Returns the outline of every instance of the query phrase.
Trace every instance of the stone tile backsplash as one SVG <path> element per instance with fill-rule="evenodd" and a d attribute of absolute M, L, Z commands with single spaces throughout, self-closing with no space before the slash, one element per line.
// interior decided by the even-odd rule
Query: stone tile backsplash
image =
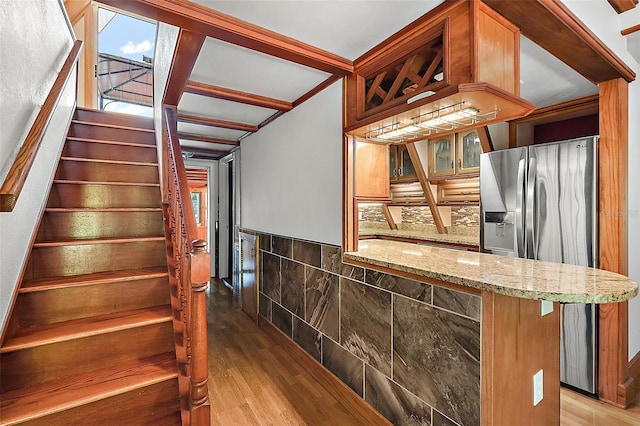
<path fill-rule="evenodd" d="M 341 263 L 341 247 L 258 233 L 259 237 L 261 275 L 259 306 L 260 315 L 269 320 L 394 424 L 480 425 L 480 318 L 481 300 L 479 296 Z"/>

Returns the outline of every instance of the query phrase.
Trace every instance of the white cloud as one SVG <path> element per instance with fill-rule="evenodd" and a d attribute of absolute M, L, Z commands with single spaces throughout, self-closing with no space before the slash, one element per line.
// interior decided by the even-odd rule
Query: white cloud
<path fill-rule="evenodd" d="M 132 41 L 128 41 L 125 45 L 120 47 L 119 50 L 125 55 L 130 55 L 138 53 L 142 53 L 150 51 L 153 47 L 153 43 L 149 40 L 145 40 L 141 42 L 136 44 L 135 45 Z"/>

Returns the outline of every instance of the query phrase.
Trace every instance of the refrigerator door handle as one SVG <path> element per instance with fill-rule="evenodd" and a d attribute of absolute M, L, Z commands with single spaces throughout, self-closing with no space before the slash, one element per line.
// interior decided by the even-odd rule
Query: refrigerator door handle
<path fill-rule="evenodd" d="M 526 235 L 528 258 L 534 259 L 538 259 L 537 247 L 535 239 L 535 215 L 536 213 L 534 209 L 535 203 L 536 166 L 536 158 L 529 158 L 529 167 L 527 181 L 526 210 Z"/>
<path fill-rule="evenodd" d="M 521 159 L 518 164 L 516 200 L 515 222 L 516 228 L 516 246 L 517 256 L 521 258 L 525 257 L 525 245 L 524 238 L 525 234 L 524 229 L 524 218 L 523 214 L 524 200 L 525 168 L 525 160 Z"/>

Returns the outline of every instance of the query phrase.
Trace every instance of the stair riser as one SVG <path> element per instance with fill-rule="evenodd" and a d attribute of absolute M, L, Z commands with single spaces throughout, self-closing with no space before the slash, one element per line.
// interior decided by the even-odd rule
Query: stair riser
<path fill-rule="evenodd" d="M 157 155 L 154 147 L 147 148 L 143 147 L 120 145 L 114 145 L 102 143 L 86 142 L 69 140 L 66 143 L 62 153 L 63 157 L 85 158 L 103 160 L 126 161 L 131 161 L 151 163 L 157 163 Z"/>
<path fill-rule="evenodd" d="M 157 166 L 149 166 L 118 164 L 88 162 L 70 161 L 62 160 L 59 164 L 56 174 L 56 179 L 63 180 L 72 180 L 102 182 L 106 181 L 111 182 L 146 183 L 151 183 L 158 184 L 159 178 Z"/>
<path fill-rule="evenodd" d="M 89 124 L 73 123 L 72 124 L 69 131 L 69 136 L 88 139 L 117 141 L 151 145 L 155 146 L 155 134 L 150 132 L 135 130 L 88 125 Z"/>
<path fill-rule="evenodd" d="M 0 355 L 0 371 L 2 375 L 1 391 L 4 392 L 62 378 L 115 366 L 120 363 L 173 351 L 175 346 L 171 321 L 162 323 L 61 342 L 21 350 Z"/>
<path fill-rule="evenodd" d="M 31 280 L 59 276 L 68 276 L 118 270 L 153 267 L 166 265 L 166 256 L 165 243 L 162 239 L 158 241 L 105 244 L 92 244 L 34 248 L 31 252 L 25 273 L 26 279 Z"/>
<path fill-rule="evenodd" d="M 23 423 L 21 425 L 32 426 L 70 425 L 100 426 L 117 424 L 159 426 L 175 426 L 181 424 L 180 410 L 178 398 L 177 378 L 128 392 L 103 400 Z"/>
<path fill-rule="evenodd" d="M 47 207 L 76 208 L 130 208 L 134 207 L 143 208 L 161 208 L 160 189 L 156 186 L 149 187 L 141 186 L 118 186 L 120 185 L 77 184 L 57 183 L 52 186 Z"/>
<path fill-rule="evenodd" d="M 80 121 L 91 122 L 97 122 L 128 127 L 149 129 L 153 129 L 153 119 L 144 117 L 136 116 L 128 114 L 114 113 L 109 113 L 101 111 L 96 111 L 77 109 L 74 118 Z"/>
<path fill-rule="evenodd" d="M 81 238 L 86 239 L 133 237 L 164 236 L 162 211 L 142 212 L 104 212 L 79 211 L 74 212 L 45 212 L 35 242 L 48 241 L 56 241 Z"/>
<path fill-rule="evenodd" d="M 167 277 L 111 283 L 106 283 L 76 287 L 61 288 L 20 294 L 17 299 L 12 320 L 17 320 L 21 328 L 101 315 L 170 304 L 170 295 Z M 68 303 L 75 300 L 82 300 L 84 303 Z"/>

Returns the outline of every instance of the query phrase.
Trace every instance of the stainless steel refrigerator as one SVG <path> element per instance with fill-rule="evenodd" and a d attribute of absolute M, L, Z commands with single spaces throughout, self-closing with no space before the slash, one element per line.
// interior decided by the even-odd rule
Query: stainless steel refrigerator
<path fill-rule="evenodd" d="M 597 136 L 511 149 L 482 154 L 480 164 L 481 210 L 481 250 L 495 254 L 595 267 L 597 260 L 597 217 L 596 213 L 597 193 L 596 178 Z M 597 305 L 563 304 L 561 308 L 561 327 L 560 374 L 562 383 L 592 394 L 597 393 Z"/>

